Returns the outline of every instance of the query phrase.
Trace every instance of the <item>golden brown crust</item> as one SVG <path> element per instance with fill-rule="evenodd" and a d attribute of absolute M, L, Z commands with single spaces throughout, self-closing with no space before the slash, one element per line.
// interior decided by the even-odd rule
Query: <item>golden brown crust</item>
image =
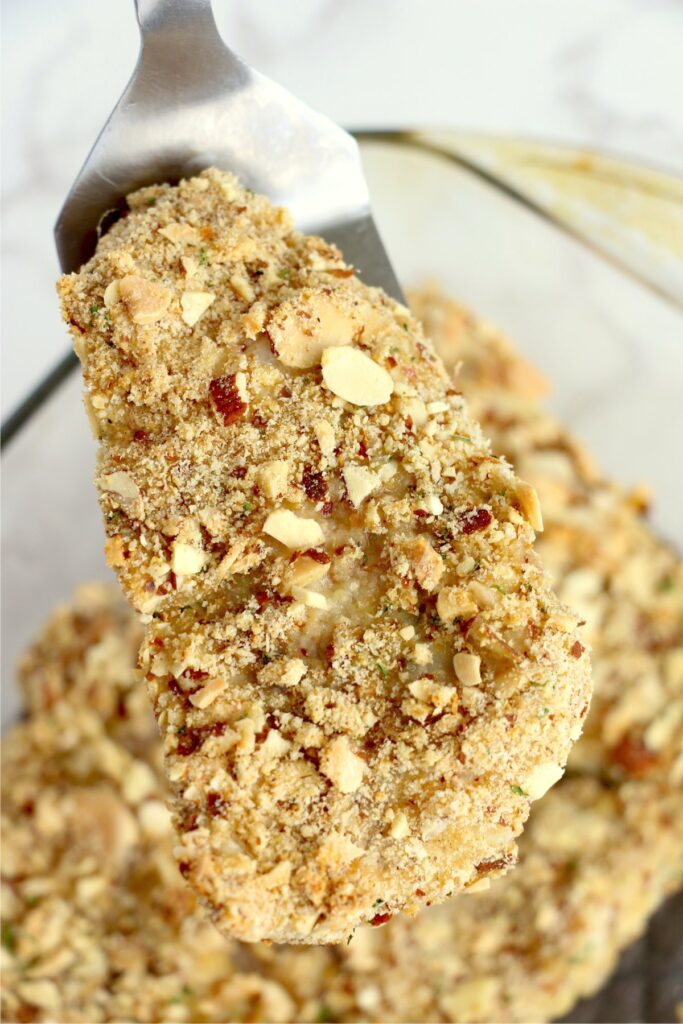
<path fill-rule="evenodd" d="M 390 913 L 438 901 L 509 864 L 531 801 L 556 781 L 588 707 L 588 660 L 570 615 L 554 598 L 531 547 L 539 515 L 533 493 L 490 448 L 409 311 L 359 281 L 333 248 L 292 231 L 287 216 L 216 170 L 174 187 L 158 186 L 130 197 L 131 212 L 104 237 L 92 262 L 59 283 L 65 318 L 72 327 L 88 390 L 87 403 L 102 443 L 97 480 L 108 533 L 107 554 L 132 602 L 149 620 L 141 657 L 164 741 L 183 871 L 221 929 L 248 941 L 328 942 L 345 940 L 358 923 L 375 918 L 378 897 Z M 451 615 L 454 601 L 470 612 Z M 437 611 L 446 590 L 449 610 Z"/>

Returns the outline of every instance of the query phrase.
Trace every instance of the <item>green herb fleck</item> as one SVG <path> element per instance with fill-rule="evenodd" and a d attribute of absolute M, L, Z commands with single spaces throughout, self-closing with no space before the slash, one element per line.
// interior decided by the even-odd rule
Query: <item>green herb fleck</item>
<path fill-rule="evenodd" d="M 378 662 L 377 661 L 376 666 L 383 678 L 387 678 L 387 672 L 386 668 L 380 663 Z"/>
<path fill-rule="evenodd" d="M 181 726 L 176 729 L 176 733 L 178 735 L 184 735 L 187 731 L 187 727 L 184 725 Z"/>
<path fill-rule="evenodd" d="M 379 898 L 374 901 L 373 905 L 373 909 L 378 907 L 381 905 L 385 902 L 383 898 Z"/>
<path fill-rule="evenodd" d="M 149 206 L 153 206 L 155 205 L 157 201 L 157 197 L 149 197 L 147 201 L 147 205 Z"/>
<path fill-rule="evenodd" d="M 292 271 L 288 268 L 281 268 L 278 272 L 277 276 L 281 279 L 287 279 L 290 275 Z"/>
<path fill-rule="evenodd" d="M 670 592 L 674 587 L 674 581 L 673 577 L 669 576 L 661 580 L 657 586 L 657 590 L 661 593 Z"/>
<path fill-rule="evenodd" d="M 170 1002 L 175 1004 L 183 1002 L 187 1000 L 192 994 L 192 989 L 186 984 L 184 984 L 179 991 L 170 1001 Z"/>
<path fill-rule="evenodd" d="M 245 502 L 243 506 L 243 510 L 247 513 L 253 510 L 253 504 L 249 502 Z"/>
<path fill-rule="evenodd" d="M 493 589 L 494 589 L 500 593 L 504 596 L 507 596 L 507 591 L 501 586 L 496 584 L 492 584 Z"/>
<path fill-rule="evenodd" d="M 462 434 L 457 433 L 452 436 L 457 439 L 470 444 L 474 443 L 472 437 Z"/>
<path fill-rule="evenodd" d="M 328 1024 L 334 1020 L 334 1018 L 331 1009 L 324 1003 L 320 1005 L 316 1019 L 319 1024 Z"/>
<path fill-rule="evenodd" d="M 542 719 L 546 717 L 549 713 L 549 709 L 548 707 L 544 707 L 538 717 Z"/>
<path fill-rule="evenodd" d="M 3 920 L 1 928 L 1 940 L 2 946 L 12 952 L 16 949 L 16 939 L 13 927 L 11 923 Z"/>
<path fill-rule="evenodd" d="M 403 322 L 402 325 L 403 330 L 406 332 L 408 332 L 408 324 L 405 322 Z"/>
<path fill-rule="evenodd" d="M 89 309 L 90 315 L 94 317 L 99 311 L 101 307 L 97 304 L 92 304 Z"/>
<path fill-rule="evenodd" d="M 513 793 L 519 796 L 528 797 L 528 793 L 526 793 L 518 784 L 514 784 L 510 786 Z"/>
<path fill-rule="evenodd" d="M 198 255 L 199 263 L 203 266 L 207 266 L 209 262 L 207 252 L 205 248 L 200 248 Z"/>

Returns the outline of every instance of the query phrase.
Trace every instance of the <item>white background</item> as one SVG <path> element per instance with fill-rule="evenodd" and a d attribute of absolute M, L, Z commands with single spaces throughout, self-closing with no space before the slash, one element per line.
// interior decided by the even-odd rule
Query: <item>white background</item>
<path fill-rule="evenodd" d="M 439 125 L 536 136 L 603 148 L 680 171 L 683 166 L 683 8 L 682 0 L 213 0 L 217 19 L 227 42 L 247 60 L 315 106 L 347 126 L 366 127 Z M 5 416 L 66 350 L 67 342 L 59 321 L 53 286 L 57 268 L 51 240 L 52 225 L 63 197 L 98 130 L 124 86 L 135 61 L 137 36 L 132 0 L 4 0 L 3 7 L 3 363 L 2 397 Z"/>

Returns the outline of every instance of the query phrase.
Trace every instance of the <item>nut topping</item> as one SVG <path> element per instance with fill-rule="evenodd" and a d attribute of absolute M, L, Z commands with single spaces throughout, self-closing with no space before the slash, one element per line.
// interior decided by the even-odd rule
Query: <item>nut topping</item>
<path fill-rule="evenodd" d="M 137 485 L 130 475 L 123 471 L 117 471 L 113 473 L 103 475 L 100 479 L 100 484 L 103 490 L 114 493 L 126 500 L 136 500 L 140 498 L 140 491 Z"/>
<path fill-rule="evenodd" d="M 227 686 L 227 679 L 216 678 L 209 681 L 203 686 L 189 697 L 190 703 L 200 709 L 206 709 Z"/>
<path fill-rule="evenodd" d="M 342 793 L 348 794 L 356 791 L 362 783 L 365 767 L 365 762 L 351 750 L 349 739 L 345 736 L 337 736 L 328 743 L 320 758 L 320 769 Z"/>
<path fill-rule="evenodd" d="M 267 329 L 276 355 L 285 366 L 298 369 L 308 369 L 319 364 L 323 351 L 332 346 L 348 346 L 353 339 L 356 328 L 351 318 L 338 307 L 329 296 L 321 293 L 309 293 L 298 300 L 288 300 L 275 309 L 269 321 Z"/>
<path fill-rule="evenodd" d="M 193 245 L 199 245 L 201 241 L 200 235 L 197 230 L 187 223 L 174 222 L 160 229 L 159 233 L 173 243 Z"/>
<path fill-rule="evenodd" d="M 182 319 L 188 326 L 193 327 L 215 300 L 216 297 L 214 293 L 206 291 L 185 291 L 181 297 Z"/>
<path fill-rule="evenodd" d="M 556 764 L 551 762 L 538 765 L 534 768 L 525 779 L 522 787 L 529 797 L 533 800 L 539 799 L 553 786 L 557 783 L 564 773 L 564 769 Z"/>
<path fill-rule="evenodd" d="M 346 346 L 327 349 L 322 354 L 323 380 L 328 389 L 337 396 L 357 406 L 373 406 L 387 403 L 394 389 L 393 381 L 389 373 L 358 349 Z"/>
<path fill-rule="evenodd" d="M 257 472 L 257 480 L 264 495 L 271 500 L 281 497 L 287 489 L 290 465 L 288 460 L 273 460 L 262 465 Z"/>
<path fill-rule="evenodd" d="M 151 324 L 162 318 L 168 309 L 171 299 L 171 292 L 161 284 L 146 279 L 137 275 L 128 275 L 118 281 L 118 293 L 134 323 L 141 325 Z"/>
<path fill-rule="evenodd" d="M 444 564 L 441 557 L 426 538 L 419 536 L 407 544 L 408 555 L 415 577 L 420 585 L 426 590 L 431 591 L 437 586 L 444 570 Z"/>
<path fill-rule="evenodd" d="M 542 532 L 544 527 L 540 501 L 537 493 L 534 487 L 523 481 L 519 481 L 516 490 L 516 494 L 523 516 L 536 532 Z"/>
<path fill-rule="evenodd" d="M 453 659 L 453 663 L 456 675 L 458 679 L 464 686 L 471 687 L 478 686 L 481 682 L 481 671 L 480 673 L 481 659 L 479 656 L 470 653 L 462 652 L 456 654 Z"/>
<path fill-rule="evenodd" d="M 349 498 L 354 507 L 358 508 L 366 497 L 378 488 L 381 482 L 377 474 L 365 468 L 356 466 L 346 466 L 342 473 Z"/>
<path fill-rule="evenodd" d="M 189 544 L 177 541 L 173 543 L 172 552 L 172 570 L 177 575 L 193 575 L 201 571 L 206 562 L 207 557 L 204 551 Z"/>
<path fill-rule="evenodd" d="M 287 509 L 280 509 L 270 514 L 264 524 L 262 531 L 291 549 L 296 550 L 316 547 L 324 543 L 324 534 L 322 528 L 315 520 L 302 517 Z"/>

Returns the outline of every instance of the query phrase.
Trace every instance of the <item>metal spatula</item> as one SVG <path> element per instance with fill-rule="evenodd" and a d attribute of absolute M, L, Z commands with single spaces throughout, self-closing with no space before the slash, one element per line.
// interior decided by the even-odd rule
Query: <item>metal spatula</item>
<path fill-rule="evenodd" d="M 369 284 L 380 286 L 401 301 L 401 290 L 374 223 L 357 145 L 350 135 L 241 61 L 220 39 L 209 0 L 135 0 L 141 35 L 139 60 L 129 84 L 101 132 L 68 195 L 55 227 L 56 246 L 63 271 L 75 271 L 93 254 L 102 218 L 134 188 L 157 182 L 177 180 L 212 165 L 234 172 L 244 185 L 291 209 L 297 227 L 336 243 Z"/>

